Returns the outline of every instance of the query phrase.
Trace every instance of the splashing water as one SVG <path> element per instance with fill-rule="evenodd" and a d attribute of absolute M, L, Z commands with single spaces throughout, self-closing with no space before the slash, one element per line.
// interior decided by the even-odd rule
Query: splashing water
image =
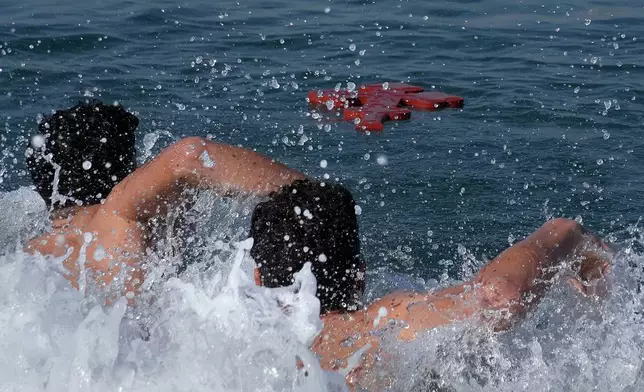
<path fill-rule="evenodd" d="M 515 326 L 504 332 L 494 332 L 489 327 L 470 321 L 431 330 L 409 343 L 403 343 L 391 336 L 385 336 L 383 350 L 388 358 L 377 365 L 378 379 L 364 386 L 375 389 L 384 387 L 392 391 L 438 391 L 445 392 L 468 391 L 644 391 L 644 316 L 644 295 L 641 291 L 643 257 L 633 252 L 633 247 L 641 247 L 641 237 L 618 254 L 609 280 L 610 288 L 608 296 L 601 299 L 583 298 L 563 282 L 556 284 L 537 307 Z"/>
<path fill-rule="evenodd" d="M 252 243 L 251 239 L 235 244 L 227 261 L 230 270 L 226 276 L 213 267 L 199 274 L 188 271 L 181 278 L 173 277 L 155 287 L 154 300 L 135 309 L 128 309 L 123 298 L 111 307 L 100 306 L 100 297 L 73 290 L 62 274 L 62 259 L 27 255 L 13 245 L 0 258 L 0 390 L 63 391 L 200 391 L 344 391 L 342 377 L 321 370 L 317 359 L 307 348 L 320 329 L 319 303 L 315 295 L 316 282 L 308 265 L 299 273 L 293 286 L 280 289 L 269 289 L 256 286 L 246 271 L 251 261 L 247 255 Z M 14 229 L 29 238 L 38 232 L 27 226 Z M 17 208 L 9 213 L 24 217 L 24 211 Z M 198 263 L 194 263 L 192 270 L 200 270 Z M 32 192 L 28 201 L 38 198 Z M 298 369 L 298 360 L 305 365 Z"/>
<path fill-rule="evenodd" d="M 200 246 L 204 250 L 183 274 L 162 280 L 162 267 L 168 256 L 160 252 L 150 263 L 154 284 L 149 285 L 150 295 L 136 308 L 127 308 L 123 299 L 110 307 L 100 306 L 102 296 L 96 295 L 88 278 L 86 295 L 72 288 L 63 276 L 62 259 L 25 255 L 16 244 L 34 236 L 46 226 L 46 206 L 33 191 L 25 188 L 0 196 L 4 226 L 2 242 L 5 250 L 0 259 L 0 384 L 3 390 L 64 391 L 346 391 L 342 375 L 324 372 L 308 347 L 322 327 L 319 317 L 319 301 L 314 297 L 316 283 L 308 264 L 297 275 L 295 285 L 280 289 L 257 287 L 251 277 L 252 263 L 247 254 L 253 240 L 236 241 L 242 234 L 225 233 L 223 226 L 248 213 L 245 201 L 216 204 L 212 198 L 200 198 L 194 207 L 204 223 L 194 234 L 211 233 Z M 644 297 L 640 290 L 642 256 L 633 251 L 642 245 L 637 229 L 629 246 L 619 254 L 612 272 L 612 289 L 603 302 L 582 298 L 565 284 L 558 284 L 524 320 L 506 332 L 498 333 L 470 321 L 429 331 L 410 343 L 398 342 L 392 334 L 384 334 L 381 354 L 374 370 L 377 379 L 365 387 L 399 391 L 644 391 L 644 322 L 641 313 Z M 375 279 L 386 281 L 387 275 L 377 271 Z M 380 323 L 387 322 L 387 313 L 382 311 Z"/>

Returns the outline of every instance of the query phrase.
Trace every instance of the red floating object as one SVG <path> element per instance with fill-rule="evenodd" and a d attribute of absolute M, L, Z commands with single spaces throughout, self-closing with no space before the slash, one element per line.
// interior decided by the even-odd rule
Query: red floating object
<path fill-rule="evenodd" d="M 344 109 L 344 120 L 349 121 L 354 121 L 356 130 L 383 131 L 383 122 L 391 120 L 408 120 L 411 116 L 411 112 L 408 108 L 428 110 L 437 110 L 449 107 L 454 108 L 462 108 L 464 104 L 464 98 L 453 96 L 439 92 L 425 92 L 422 87 L 409 85 L 402 83 L 385 83 L 379 84 L 362 85 L 357 92 L 345 90 L 322 90 L 309 92 L 308 97 L 309 102 L 314 105 L 326 105 L 328 109 Z"/>

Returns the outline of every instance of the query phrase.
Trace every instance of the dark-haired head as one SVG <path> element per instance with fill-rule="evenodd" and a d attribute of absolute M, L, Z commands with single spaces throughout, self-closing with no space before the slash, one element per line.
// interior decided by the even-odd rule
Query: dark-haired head
<path fill-rule="evenodd" d="M 355 310 L 359 305 L 364 287 L 364 268 L 359 259 L 360 250 L 354 200 L 350 192 L 342 186 L 315 182 L 308 180 L 299 180 L 271 195 L 269 200 L 258 205 L 253 213 L 251 231 L 254 242 L 251 255 L 257 264 L 262 284 L 268 287 L 286 286 L 293 283 L 293 275 L 301 269 L 306 262 L 311 262 L 313 272 L 317 281 L 317 296 L 320 301 L 322 313 L 337 310 Z"/>
<path fill-rule="evenodd" d="M 127 112 L 121 105 L 106 105 L 98 101 L 85 101 L 67 110 L 59 110 L 39 124 L 39 134 L 32 137 L 30 146 L 27 153 L 27 165 L 37 190 L 50 207 L 59 208 L 75 205 L 89 205 L 98 203 L 108 195 L 114 186 L 135 169 L 135 131 L 138 125 L 138 118 Z"/>

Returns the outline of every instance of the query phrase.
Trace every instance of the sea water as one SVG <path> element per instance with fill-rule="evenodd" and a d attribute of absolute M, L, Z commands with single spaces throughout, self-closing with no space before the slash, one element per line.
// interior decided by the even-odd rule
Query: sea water
<path fill-rule="evenodd" d="M 315 355 L 308 348 L 322 326 L 311 267 L 306 264 L 290 288 L 270 289 L 256 286 L 252 278 L 252 261 L 247 254 L 253 241 L 227 232 L 228 242 L 217 239 L 182 274 L 154 281 L 137 307 L 127 308 L 124 298 L 110 306 L 103 306 L 101 297 L 88 288 L 86 296 L 71 287 L 63 275 L 60 259 L 24 254 L 20 244 L 47 226 L 45 205 L 33 191 L 23 188 L 0 196 L 7 229 L 3 232 L 5 245 L 0 264 L 0 391 L 341 391 L 346 389 L 341 375 L 322 370 Z M 640 391 L 644 386 L 642 371 L 644 347 L 644 321 L 641 314 L 644 298 L 639 289 L 642 272 L 636 265 L 643 258 L 632 250 L 641 240 L 641 233 L 633 227 L 633 239 L 617 256 L 610 276 L 611 290 L 604 299 L 583 298 L 564 284 L 556 284 L 538 307 L 507 332 L 496 332 L 471 320 L 426 332 L 415 341 L 404 344 L 385 332 L 374 373 L 378 375 L 375 388 L 397 391 Z M 205 219 L 197 230 L 210 233 L 210 239 L 221 238 L 222 232 L 206 222 L 243 222 L 248 200 L 230 202 L 217 208 L 211 196 L 202 196 L 200 206 L 210 205 L 205 218 L 218 214 L 220 219 Z M 158 255 L 149 260 L 152 270 L 171 260 Z M 375 274 L 369 280 L 388 280 L 388 276 Z"/>
<path fill-rule="evenodd" d="M 342 377 L 322 370 L 316 357 L 308 348 L 322 326 L 319 316 L 319 302 L 315 296 L 315 280 L 308 264 L 297 274 L 293 286 L 281 289 L 269 289 L 256 286 L 249 271 L 252 265 L 248 255 L 252 238 L 212 248 L 219 255 L 221 264 L 200 270 L 206 261 L 196 261 L 181 275 L 151 285 L 152 293 L 146 293 L 137 308 L 128 308 L 123 298 L 111 306 L 102 306 L 104 297 L 89 288 L 87 296 L 72 288 L 64 277 L 60 259 L 24 254 L 19 244 L 37 232 L 31 215 L 38 215 L 43 225 L 46 211 L 38 195 L 24 188 L 0 197 L 1 205 L 16 207 L 3 210 L 12 220 L 4 234 L 7 244 L 0 261 L 0 391 L 191 391 L 200 390 L 223 391 L 345 391 Z M 23 202 L 15 201 L 18 193 Z M 42 207 L 39 214 L 34 205 Z"/>
<path fill-rule="evenodd" d="M 481 0 L 328 1 L 324 2 L 271 0 L 155 2 L 114 0 L 109 2 L 2 1 L 0 16 L 0 187 L 0 245 L 3 282 L 0 288 L 0 390 L 136 390 L 140 389 L 213 390 L 292 389 L 292 358 L 274 360 L 284 347 L 300 347 L 318 326 L 292 329 L 284 319 L 261 332 L 215 320 L 204 310 L 234 302 L 245 316 L 278 315 L 271 291 L 254 292 L 233 270 L 237 243 L 246 240 L 248 211 L 253 203 L 204 199 L 196 215 L 204 218 L 186 252 L 173 236 L 160 235 L 160 245 L 148 261 L 150 302 L 138 309 L 104 308 L 90 285 L 85 297 L 69 288 L 56 261 L 25 256 L 20 250 L 25 241 L 48 226 L 42 201 L 17 188 L 32 185 L 24 163 L 24 151 L 43 116 L 89 98 L 120 102 L 141 119 L 137 134 L 138 163 L 144 163 L 179 137 L 195 135 L 254 149 L 314 177 L 340 182 L 351 190 L 357 200 L 363 256 L 369 268 L 366 298 L 370 300 L 396 289 L 429 290 L 468 278 L 489 259 L 555 215 L 579 219 L 590 229 L 625 246 L 612 271 L 613 290 L 603 302 L 583 300 L 564 284 L 557 284 L 540 306 L 510 331 L 496 334 L 474 323 L 429 331 L 415 342 L 404 345 L 385 334 L 385 354 L 376 371 L 392 390 L 641 390 L 640 286 L 643 249 L 639 224 L 644 166 L 642 45 L 644 9 L 640 1 L 570 0 L 564 2 Z M 465 109 L 413 113 L 410 121 L 387 124 L 383 133 L 362 134 L 343 121 L 326 121 L 306 106 L 306 92 L 338 86 L 354 89 L 367 82 L 404 82 L 465 97 Z M 252 301 L 266 301 L 261 307 L 241 294 L 235 299 L 223 289 L 231 285 L 255 294 Z M 334 384 L 326 373 L 309 390 Z M 242 261 L 240 271 L 251 277 L 251 263 Z M 302 317 L 316 313 L 302 302 Z M 276 365 L 277 372 L 263 369 L 265 361 Z M 180 272 L 183 258 L 195 262 Z"/>

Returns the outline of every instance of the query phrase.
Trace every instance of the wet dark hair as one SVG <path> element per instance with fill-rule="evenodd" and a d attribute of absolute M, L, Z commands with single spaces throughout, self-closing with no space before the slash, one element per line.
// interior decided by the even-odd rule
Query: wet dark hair
<path fill-rule="evenodd" d="M 293 283 L 293 274 L 301 270 L 305 262 L 311 262 L 313 273 L 317 280 L 317 296 L 320 301 L 322 313 L 337 310 L 354 310 L 359 306 L 364 287 L 364 273 L 359 259 L 360 250 L 354 200 L 350 192 L 342 186 L 315 182 L 308 180 L 298 180 L 271 195 L 269 200 L 258 205 L 253 212 L 250 236 L 255 240 L 250 254 L 258 265 L 263 285 L 269 287 L 287 286 Z"/>
<path fill-rule="evenodd" d="M 89 205 L 98 203 L 108 195 L 114 186 L 136 168 L 135 131 L 139 122 L 137 117 L 129 113 L 120 105 L 106 105 L 98 101 L 84 101 L 67 110 L 59 110 L 39 124 L 39 135 L 32 136 L 27 153 L 27 166 L 37 190 L 49 207 L 54 201 L 54 208 L 60 208 L 78 204 Z M 61 196 L 61 200 L 51 199 L 56 185 L 57 193 Z M 55 175 L 58 165 L 60 171 L 55 185 Z"/>

